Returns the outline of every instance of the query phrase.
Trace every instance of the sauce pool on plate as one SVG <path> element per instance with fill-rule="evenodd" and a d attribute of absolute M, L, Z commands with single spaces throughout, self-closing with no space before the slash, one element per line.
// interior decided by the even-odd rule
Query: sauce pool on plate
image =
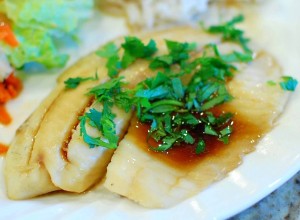
<path fill-rule="evenodd" d="M 175 168 L 182 169 L 191 169 L 206 157 L 214 156 L 218 156 L 221 151 L 229 145 L 218 140 L 218 137 L 210 135 L 203 134 L 203 128 L 201 127 L 197 128 L 191 132 L 191 133 L 195 140 L 201 136 L 204 140 L 206 144 L 205 151 L 197 155 L 195 150 L 196 148 L 195 144 L 185 144 L 175 145 L 167 151 L 163 152 L 158 152 L 154 151 L 149 148 L 149 143 L 152 147 L 156 147 L 160 144 L 151 138 L 147 144 L 147 137 L 149 128 L 150 130 L 150 125 L 146 123 L 142 123 L 135 119 L 132 123 L 128 133 L 131 140 L 133 140 L 136 145 L 139 146 L 154 158 L 155 158 Z M 233 132 L 229 138 L 229 144 L 234 142 L 242 140 L 247 143 L 245 149 L 255 145 L 263 135 L 265 133 L 268 131 L 268 128 L 264 126 L 258 126 L 250 122 L 247 118 L 240 115 L 233 110 L 229 112 L 235 112 L 233 119 Z"/>

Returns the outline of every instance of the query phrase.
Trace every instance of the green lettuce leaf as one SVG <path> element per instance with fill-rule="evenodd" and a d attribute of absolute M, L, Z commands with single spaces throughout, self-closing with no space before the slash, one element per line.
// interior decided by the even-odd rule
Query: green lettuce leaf
<path fill-rule="evenodd" d="M 5 0 L 2 2 L 7 17 L 13 22 L 13 30 L 20 44 L 17 48 L 11 48 L 8 46 L 0 43 L 8 57 L 10 61 L 15 67 L 20 68 L 25 64 L 31 62 L 38 62 L 48 68 L 64 66 L 68 58 L 68 55 L 60 53 L 57 48 L 57 40 L 65 36 L 73 37 L 80 23 L 91 16 L 93 11 L 93 0 L 45 0 L 41 1 L 33 0 Z"/>
<path fill-rule="evenodd" d="M 35 28 L 40 29 L 46 31 L 50 31 L 50 34 L 60 31 L 65 33 L 74 31 L 78 26 L 81 21 L 90 17 L 92 13 L 93 4 L 93 0 L 45 0 L 41 1 L 33 0 L 4 0 L 6 13 L 7 17 L 13 21 L 15 25 L 25 28 Z"/>
<path fill-rule="evenodd" d="M 24 64 L 28 63 L 35 62 L 42 64 L 47 68 L 59 67 L 63 67 L 66 63 L 69 56 L 65 54 L 60 54 L 57 49 L 50 35 L 44 31 L 31 29 L 24 29 L 19 27 L 15 27 L 14 31 L 20 44 L 17 48 L 12 48 L 4 44 L 2 44 L 4 50 L 11 64 L 17 68 L 21 68 Z"/>

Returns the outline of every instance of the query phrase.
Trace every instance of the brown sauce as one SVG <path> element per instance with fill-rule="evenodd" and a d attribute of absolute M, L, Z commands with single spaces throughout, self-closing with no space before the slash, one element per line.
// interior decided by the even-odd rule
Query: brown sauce
<path fill-rule="evenodd" d="M 204 152 L 196 155 L 195 149 L 195 145 L 191 144 L 182 144 L 179 146 L 174 146 L 166 152 L 156 152 L 150 149 L 147 142 L 147 136 L 150 125 L 141 123 L 137 119 L 133 120 L 130 128 L 128 133 L 128 137 L 138 146 L 140 147 L 153 157 L 160 160 L 169 165 L 175 168 L 182 169 L 187 169 L 195 166 L 202 160 L 206 158 L 214 156 L 218 156 L 223 150 L 234 145 L 238 143 L 245 143 L 245 149 L 250 146 L 254 146 L 261 137 L 266 131 L 266 126 L 259 126 L 253 123 L 248 119 L 236 113 L 233 119 L 233 132 L 229 139 L 229 144 L 225 144 L 213 136 L 200 134 L 203 131 L 189 131 L 194 133 L 193 137 L 196 139 L 197 137 L 196 133 L 198 132 L 206 142 L 206 148 Z M 159 145 L 153 139 L 148 142 L 154 147 Z M 234 110 L 229 112 L 235 112 Z"/>

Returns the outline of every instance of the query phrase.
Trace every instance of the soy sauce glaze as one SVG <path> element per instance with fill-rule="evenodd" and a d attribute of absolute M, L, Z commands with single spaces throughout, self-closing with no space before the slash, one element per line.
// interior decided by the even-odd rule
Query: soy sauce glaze
<path fill-rule="evenodd" d="M 147 139 L 148 131 L 150 128 L 149 124 L 142 123 L 135 119 L 133 120 L 130 128 L 127 135 L 133 142 L 135 144 L 142 148 L 142 149 L 153 157 L 160 160 L 165 163 L 175 168 L 182 169 L 187 169 L 191 168 L 196 165 L 204 159 L 210 157 L 214 156 L 218 156 L 224 149 L 232 147 L 237 147 L 233 145 L 241 144 L 245 145 L 245 151 L 250 148 L 254 146 L 268 129 L 266 126 L 258 126 L 257 124 L 251 123 L 249 119 L 238 114 L 234 110 L 229 112 L 235 112 L 233 120 L 233 132 L 229 139 L 229 144 L 224 144 L 223 142 L 219 141 L 217 137 L 209 135 L 205 135 L 201 129 L 197 130 L 190 131 L 195 140 L 199 134 L 204 139 L 206 143 L 206 147 L 203 153 L 196 154 L 195 149 L 196 149 L 195 144 L 182 144 L 175 146 L 168 150 L 164 152 L 156 152 L 150 149 L 148 144 L 154 147 L 157 147 L 159 143 L 152 139 L 147 144 Z"/>

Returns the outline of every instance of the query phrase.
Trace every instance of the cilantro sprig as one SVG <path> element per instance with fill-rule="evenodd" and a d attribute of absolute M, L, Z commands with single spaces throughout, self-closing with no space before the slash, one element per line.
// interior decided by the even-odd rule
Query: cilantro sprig
<path fill-rule="evenodd" d="M 92 148 L 96 146 L 100 146 L 105 147 L 111 149 L 116 149 L 119 138 L 116 133 L 116 126 L 114 120 L 116 116 L 112 111 L 112 108 L 114 104 L 122 108 L 127 112 L 131 110 L 132 105 L 131 100 L 129 94 L 123 91 L 122 87 L 125 83 L 121 80 L 125 79 L 122 76 L 117 78 L 113 78 L 112 80 L 94 87 L 90 90 L 88 94 L 92 96 L 99 102 L 103 104 L 103 108 L 101 112 L 93 108 L 78 119 L 80 119 L 80 133 L 86 143 Z M 85 127 L 86 123 L 95 128 L 102 134 L 102 137 L 93 137 L 89 135 Z"/>
<path fill-rule="evenodd" d="M 80 135 L 83 136 L 83 140 L 91 147 L 89 148 L 93 148 L 97 146 L 101 146 L 110 149 L 115 149 L 117 148 L 118 136 L 116 135 L 114 119 L 115 115 L 112 113 L 108 103 L 104 103 L 103 106 L 103 110 L 104 111 L 100 112 L 93 108 L 83 116 L 79 117 L 80 123 Z M 89 122 L 89 125 L 96 128 L 102 133 L 105 138 L 100 137 L 93 137 L 89 135 L 85 127 L 87 122 Z"/>
<path fill-rule="evenodd" d="M 79 86 L 80 83 L 91 80 L 92 81 L 96 81 L 98 80 L 98 76 L 97 72 L 96 72 L 94 77 L 84 77 L 68 78 L 68 79 L 64 81 L 65 87 L 69 89 L 73 89 Z"/>
<path fill-rule="evenodd" d="M 295 91 L 298 84 L 298 83 L 297 79 L 294 78 L 290 76 L 282 76 L 280 82 L 276 82 L 272 80 L 267 81 L 267 84 L 270 86 L 276 86 L 278 83 L 282 90 L 288 91 L 292 91 L 291 92 Z"/>
<path fill-rule="evenodd" d="M 290 76 L 284 76 L 281 78 L 282 80 L 280 83 L 281 88 L 284 90 L 291 91 L 295 91 L 296 87 L 297 87 L 298 81 L 294 78 Z"/>
<path fill-rule="evenodd" d="M 189 53 L 194 50 L 195 50 L 197 44 L 193 43 L 188 43 L 186 42 L 184 43 L 167 40 L 166 41 L 166 45 L 168 49 L 169 53 L 166 55 L 159 56 L 155 57 L 149 65 L 150 68 L 154 70 L 159 68 L 163 68 L 168 69 L 174 64 L 181 64 L 189 58 L 190 58 L 190 54 Z"/>
<path fill-rule="evenodd" d="M 107 59 L 106 67 L 108 71 L 108 76 L 112 78 L 117 76 L 121 69 L 125 69 L 126 68 L 133 63 L 136 59 L 141 58 L 147 58 L 152 56 L 157 50 L 155 41 L 150 40 L 146 46 L 141 40 L 136 37 L 129 36 L 125 38 L 125 42 L 120 46 L 123 48 L 124 52 L 121 58 L 118 53 L 119 49 L 114 43 L 110 43 L 105 46 L 101 49 L 95 52 L 97 55 Z"/>
<path fill-rule="evenodd" d="M 119 48 L 113 43 L 110 43 L 106 45 L 100 50 L 96 51 L 96 55 L 107 59 L 106 67 L 108 71 L 108 76 L 112 78 L 116 76 L 121 68 L 121 63 L 119 59 L 120 59 L 118 53 Z"/>
<path fill-rule="evenodd" d="M 218 25 L 213 25 L 206 29 L 209 33 L 216 34 L 221 34 L 224 41 L 230 41 L 235 42 L 241 45 L 244 50 L 248 52 L 251 52 L 251 50 L 248 46 L 248 43 L 250 40 L 244 36 L 244 31 L 241 31 L 243 30 L 237 28 L 235 25 L 244 21 L 244 16 L 242 15 L 237 15 L 231 20 L 222 24 Z"/>

